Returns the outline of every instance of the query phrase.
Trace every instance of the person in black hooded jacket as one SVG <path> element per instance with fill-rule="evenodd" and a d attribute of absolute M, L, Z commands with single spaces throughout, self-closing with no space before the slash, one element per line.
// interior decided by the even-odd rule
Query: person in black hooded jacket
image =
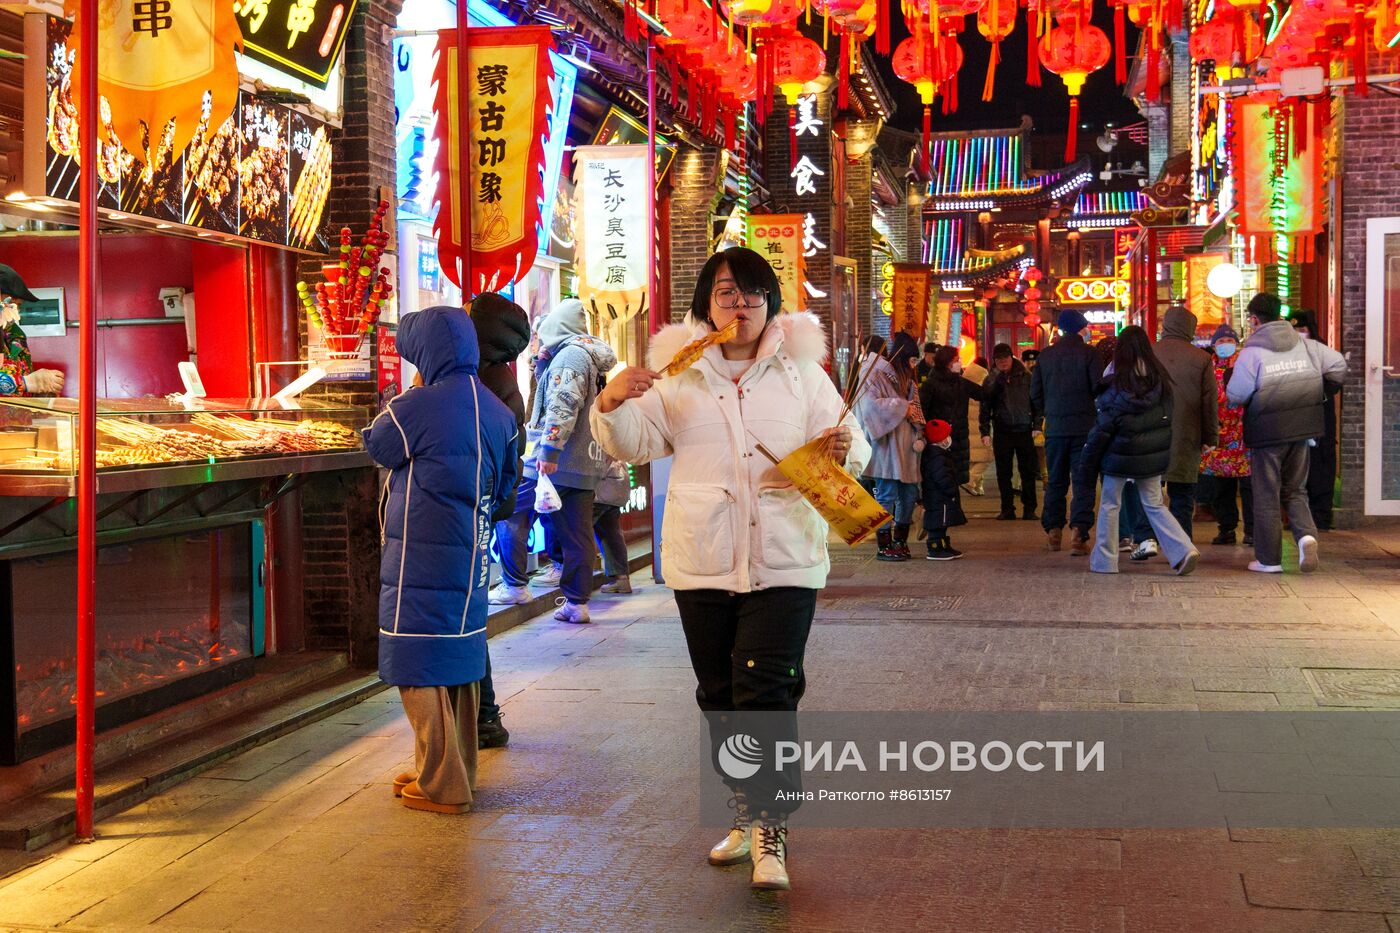
<path fill-rule="evenodd" d="M 964 377 L 957 347 L 943 346 L 936 351 L 934 358 L 934 369 L 919 388 L 919 401 L 925 419 L 947 421 L 952 427 L 950 453 L 959 485 L 968 483 L 970 478 L 969 399 L 984 402 L 988 394 L 981 385 Z"/>
<path fill-rule="evenodd" d="M 472 300 L 471 315 L 479 343 L 481 358 L 477 375 L 483 385 L 511 411 L 517 423 L 516 447 L 517 467 L 511 487 L 501 492 L 491 517 L 493 523 L 509 518 L 516 506 L 516 491 L 523 466 L 526 433 L 524 429 L 525 409 L 513 364 L 530 343 L 530 328 L 527 315 L 518 305 L 495 293 L 483 293 Z M 478 714 L 478 744 L 480 748 L 504 747 L 509 742 L 509 731 L 501 724 L 500 708 L 496 701 L 488 647 L 485 674 L 480 684 L 480 702 Z"/>
<path fill-rule="evenodd" d="M 1090 486 L 1101 472 L 1103 480 L 1095 546 L 1090 556 L 1090 570 L 1100 573 L 1118 572 L 1119 536 L 1119 512 L 1125 483 L 1134 480 L 1143 509 L 1174 571 L 1180 576 L 1192 572 L 1200 555 L 1162 500 L 1162 478 L 1172 458 L 1172 379 L 1154 353 L 1145 331 L 1136 325 L 1125 328 L 1119 335 L 1110 374 L 1105 376 L 1107 387 L 1097 398 L 1097 417 L 1085 443 L 1077 479 Z"/>

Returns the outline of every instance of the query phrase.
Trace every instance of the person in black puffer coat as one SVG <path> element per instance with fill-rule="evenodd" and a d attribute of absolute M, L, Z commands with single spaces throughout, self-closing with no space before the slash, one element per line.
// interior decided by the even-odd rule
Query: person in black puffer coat
<path fill-rule="evenodd" d="M 934 369 L 919 388 L 919 400 L 925 420 L 943 420 L 952 425 L 951 444 L 949 451 L 960 485 L 968 483 L 970 478 L 969 400 L 986 401 L 987 393 L 982 386 L 963 377 L 957 347 L 943 346 L 936 351 L 934 358 Z"/>
<path fill-rule="evenodd" d="M 1095 549 L 1091 552 L 1090 570 L 1100 573 L 1117 573 L 1119 547 L 1119 512 L 1124 486 L 1130 479 L 1135 482 L 1145 513 L 1174 571 L 1181 576 L 1192 572 L 1200 555 L 1162 500 L 1162 477 L 1170 463 L 1172 448 L 1172 383 L 1169 374 L 1153 352 L 1145 331 L 1136 325 L 1125 328 L 1119 335 L 1107 387 L 1097 399 L 1097 419 L 1088 436 L 1081 459 L 1079 481 L 1090 485 L 1101 472 L 1103 481 Z"/>
<path fill-rule="evenodd" d="M 966 518 L 961 505 L 961 490 L 957 475 L 957 468 L 951 453 L 953 425 L 941 419 L 929 419 L 925 425 L 926 446 L 921 461 L 921 499 L 924 509 L 923 523 L 927 536 L 927 559 L 944 561 L 960 558 L 963 553 L 953 548 L 948 532 L 949 528 L 966 524 Z"/>
<path fill-rule="evenodd" d="M 509 409 L 515 418 L 517 429 L 515 441 L 517 465 L 514 482 L 508 490 L 503 490 L 491 517 L 492 523 L 508 519 L 516 507 L 516 492 L 523 467 L 525 406 L 512 365 L 527 348 L 530 340 L 530 327 L 526 313 L 518 305 L 495 293 L 483 293 L 472 300 L 471 317 L 479 340 L 481 359 L 477 373 L 481 383 Z M 503 747 L 509 743 L 509 733 L 501 721 L 500 708 L 496 700 L 488 647 L 485 674 L 481 682 L 478 718 L 478 744 L 481 749 Z"/>

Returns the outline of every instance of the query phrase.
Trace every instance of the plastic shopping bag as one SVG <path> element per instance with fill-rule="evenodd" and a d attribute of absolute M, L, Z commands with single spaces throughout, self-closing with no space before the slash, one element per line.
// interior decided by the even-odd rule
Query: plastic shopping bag
<path fill-rule="evenodd" d="M 562 504 L 556 488 L 547 475 L 543 473 L 538 473 L 535 490 L 535 511 L 540 514 L 552 513 L 559 510 Z"/>

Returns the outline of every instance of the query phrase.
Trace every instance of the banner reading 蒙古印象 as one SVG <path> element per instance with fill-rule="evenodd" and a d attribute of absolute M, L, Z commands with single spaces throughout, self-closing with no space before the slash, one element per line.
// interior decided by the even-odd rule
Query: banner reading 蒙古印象
<path fill-rule="evenodd" d="M 768 260 L 779 280 L 783 298 L 781 309 L 785 312 L 805 310 L 803 231 L 805 218 L 803 214 L 750 214 L 747 219 L 748 246 Z"/>
<path fill-rule="evenodd" d="M 649 307 L 648 275 L 651 246 L 648 242 L 647 213 L 647 186 L 652 177 L 648 147 L 643 144 L 580 146 L 574 154 L 576 194 L 580 235 L 576 239 L 576 267 L 580 270 L 579 297 L 604 328 L 618 327 Z"/>
<path fill-rule="evenodd" d="M 442 270 L 453 283 L 462 285 L 461 267 L 465 249 L 461 218 L 470 214 L 470 295 L 498 290 L 521 278 L 533 265 L 538 246 L 544 161 L 544 139 L 548 132 L 552 36 L 547 26 L 475 28 L 467 30 L 468 86 L 463 94 L 458 86 L 458 30 L 439 30 L 435 68 L 434 133 L 438 146 L 435 226 Z M 466 171 L 468 204 L 462 205 L 461 172 Z"/>
<path fill-rule="evenodd" d="M 892 310 L 891 333 L 904 332 L 921 342 L 928 327 L 928 319 L 930 292 L 930 267 L 922 264 L 894 263 L 892 282 Z"/>

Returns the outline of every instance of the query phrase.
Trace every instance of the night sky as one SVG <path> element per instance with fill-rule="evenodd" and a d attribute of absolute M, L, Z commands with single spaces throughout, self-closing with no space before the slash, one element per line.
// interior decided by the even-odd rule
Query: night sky
<path fill-rule="evenodd" d="M 1027 34 L 1024 11 L 1019 11 L 1015 31 L 1002 43 L 993 101 L 985 104 L 981 99 L 991 44 L 977 32 L 975 17 L 968 16 L 960 42 L 966 59 L 959 73 L 958 112 L 943 117 L 940 97 L 933 106 L 933 131 L 1001 128 L 1015 126 L 1023 113 L 1032 117 L 1036 133 L 1062 136 L 1065 132 L 1070 99 L 1059 77 L 1041 68 L 1042 87 L 1032 87 L 1026 84 Z M 1104 68 L 1089 76 L 1081 95 L 1081 124 L 1089 124 L 1096 132 L 1108 121 L 1120 126 L 1141 121 L 1141 116 L 1113 79 L 1113 59 Z M 895 77 L 889 58 L 873 54 L 883 82 L 893 96 L 896 108 L 889 124 L 915 133 L 922 129 L 922 106 L 914 87 Z M 909 35 L 897 4 L 892 3 L 891 52 Z M 1105 31 L 1112 43 L 1112 11 L 1101 5 L 1095 11 L 1094 24 Z M 1135 49 L 1137 38 L 1136 29 L 1127 22 L 1128 52 Z"/>

